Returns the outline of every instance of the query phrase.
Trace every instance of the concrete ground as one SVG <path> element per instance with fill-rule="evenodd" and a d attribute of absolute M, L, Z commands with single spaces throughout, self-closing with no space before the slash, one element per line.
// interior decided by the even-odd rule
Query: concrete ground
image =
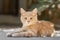
<path fill-rule="evenodd" d="M 28 38 L 24 37 L 14 37 L 16 38 L 12 37 L 7 37 L 5 32 L 1 31 L 0 32 L 0 40 L 60 40 L 60 37 L 43 37 L 45 38 L 41 37 L 32 37 Z"/>
<path fill-rule="evenodd" d="M 3 30 L 0 30 L 0 40 L 60 40 L 60 31 L 57 32 L 57 34 L 54 37 L 30 37 L 30 38 L 27 38 L 27 37 L 7 37 L 7 35 L 6 35 L 8 32 L 13 32 L 14 29 L 17 29 L 19 27 L 15 26 L 15 28 L 6 28 L 6 26 L 4 26 L 5 28 L 2 28 Z M 11 26 L 8 26 L 8 27 L 11 27 Z M 17 28 L 16 28 L 17 27 Z M 13 29 L 13 30 L 12 30 Z"/>
<path fill-rule="evenodd" d="M 0 30 L 0 40 L 60 40 L 60 31 L 57 31 L 56 35 L 53 37 L 29 37 L 31 38 L 23 37 L 7 37 L 7 35 L 5 35 L 9 32 L 12 32 L 18 28 L 6 28 L 8 29 L 4 28 L 2 29 L 4 30 Z M 5 25 L 5 27 L 6 27 L 6 26 Z M 13 30 L 12 31 L 12 29 L 13 29 Z"/>

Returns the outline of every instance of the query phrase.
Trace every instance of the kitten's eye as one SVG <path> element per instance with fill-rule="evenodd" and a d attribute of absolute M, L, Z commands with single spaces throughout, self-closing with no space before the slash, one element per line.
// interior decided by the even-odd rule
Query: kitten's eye
<path fill-rule="evenodd" d="M 27 19 L 27 17 L 23 18 L 26 19 Z"/>
<path fill-rule="evenodd" d="M 30 19 L 32 19 L 31 17 Z"/>

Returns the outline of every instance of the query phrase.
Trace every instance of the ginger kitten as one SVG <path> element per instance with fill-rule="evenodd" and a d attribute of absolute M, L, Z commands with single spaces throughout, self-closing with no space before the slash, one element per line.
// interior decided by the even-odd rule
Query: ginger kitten
<path fill-rule="evenodd" d="M 50 37 L 53 37 L 55 32 L 54 25 L 54 24 L 48 21 L 43 21 L 45 20 L 38 21 L 37 18 L 37 13 L 38 11 L 36 7 L 33 11 L 27 11 L 27 12 L 22 8 L 20 9 L 21 15 L 21 19 L 20 17 L 22 24 L 23 22 L 23 25 L 21 29 L 21 30 L 18 31 L 10 34 L 7 36 L 18 37 L 30 37 L 35 36 L 48 37 L 46 36 Z"/>

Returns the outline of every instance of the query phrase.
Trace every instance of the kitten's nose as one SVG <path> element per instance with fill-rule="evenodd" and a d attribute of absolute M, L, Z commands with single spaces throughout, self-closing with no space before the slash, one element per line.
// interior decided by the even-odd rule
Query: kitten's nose
<path fill-rule="evenodd" d="M 31 21 L 26 21 L 29 23 Z"/>

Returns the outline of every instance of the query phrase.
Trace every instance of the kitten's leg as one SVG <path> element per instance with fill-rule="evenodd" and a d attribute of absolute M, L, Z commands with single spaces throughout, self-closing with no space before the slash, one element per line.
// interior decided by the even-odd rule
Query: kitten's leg
<path fill-rule="evenodd" d="M 11 34 L 15 33 L 19 32 L 18 33 L 22 32 L 26 30 L 26 27 L 22 27 L 22 28 L 15 29 L 15 32 L 9 33 L 7 33 L 7 36 L 11 36 Z"/>
<path fill-rule="evenodd" d="M 52 38 L 55 34 L 55 29 L 54 31 L 51 35 Z"/>
<path fill-rule="evenodd" d="M 52 33 L 51 36 L 52 38 L 54 35 L 54 33 Z"/>
<path fill-rule="evenodd" d="M 23 29 L 21 28 L 17 29 L 16 28 L 15 32 L 10 32 L 12 33 L 8 32 L 6 35 L 8 36 L 12 36 L 12 34 L 17 33 L 19 33 L 23 31 Z"/>
<path fill-rule="evenodd" d="M 18 30 L 20 32 L 28 29 L 28 27 L 23 27 Z"/>
<path fill-rule="evenodd" d="M 6 36 L 11 37 L 15 37 L 22 36 L 27 32 L 13 32 L 15 33 L 10 33 Z"/>
<path fill-rule="evenodd" d="M 23 32 L 18 32 L 10 34 L 11 37 L 28 37 L 37 36 L 34 32 L 30 31 L 27 31 Z"/>
<path fill-rule="evenodd" d="M 33 35 L 31 33 L 27 32 L 23 32 L 19 33 L 16 33 L 12 34 L 12 37 L 31 37 Z"/>

